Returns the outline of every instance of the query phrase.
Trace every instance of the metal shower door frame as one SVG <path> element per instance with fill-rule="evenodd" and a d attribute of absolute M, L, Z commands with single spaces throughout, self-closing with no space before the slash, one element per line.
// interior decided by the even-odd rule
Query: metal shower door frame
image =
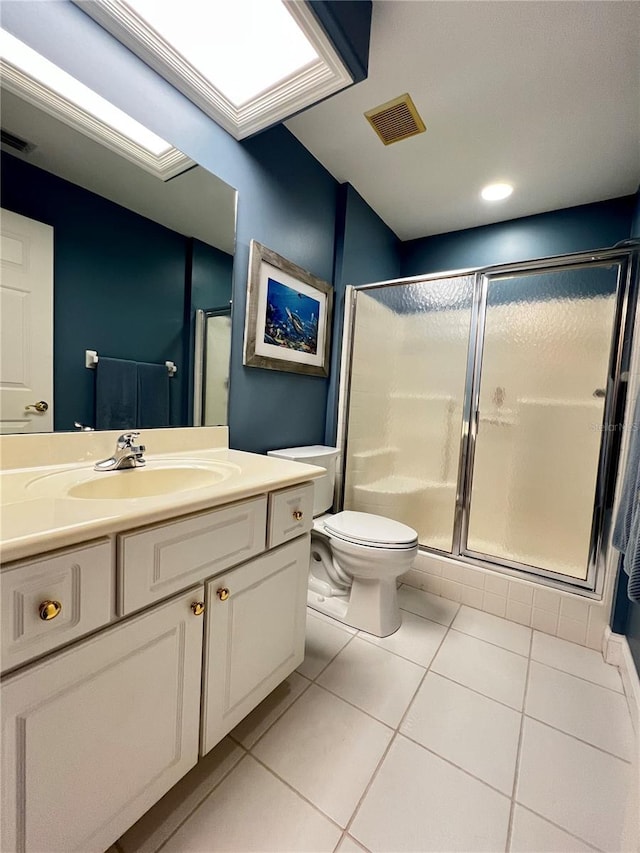
<path fill-rule="evenodd" d="M 558 588 L 568 588 L 597 599 L 602 588 L 616 479 L 620 431 L 607 429 L 608 425 L 621 424 L 626 400 L 626 386 L 636 295 L 632 292 L 633 270 L 639 262 L 632 249 L 616 248 L 544 258 L 520 263 L 499 265 L 477 269 L 464 269 L 423 276 L 392 280 L 352 288 L 350 310 L 345 326 L 346 355 L 343 362 L 345 369 L 341 384 L 339 445 L 342 456 L 337 493 L 339 506 L 343 507 L 346 469 L 345 459 L 348 440 L 348 416 L 351 393 L 351 378 L 358 292 L 370 290 L 475 275 L 469 332 L 454 521 L 451 552 L 420 545 L 422 551 L 484 568 L 497 569 L 506 574 L 527 578 L 534 576 L 538 582 Z M 479 401 L 482 373 L 488 285 L 491 278 L 520 273 L 541 273 L 573 268 L 600 266 L 606 264 L 619 266 L 616 287 L 616 301 L 608 367 L 602 438 L 600 445 L 587 574 L 583 580 L 533 566 L 470 550 L 467 546 L 474 463 L 478 429 Z"/>

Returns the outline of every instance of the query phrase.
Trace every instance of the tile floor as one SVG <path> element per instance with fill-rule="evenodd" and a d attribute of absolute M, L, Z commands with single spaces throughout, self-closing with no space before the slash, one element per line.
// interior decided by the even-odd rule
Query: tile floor
<path fill-rule="evenodd" d="M 211 851 L 386 853 L 440 851 L 619 851 L 633 747 L 633 730 L 618 672 L 596 652 L 406 586 L 399 591 L 404 623 L 394 636 L 381 640 L 355 631 L 309 610 L 305 663 L 116 843 L 120 853 Z"/>

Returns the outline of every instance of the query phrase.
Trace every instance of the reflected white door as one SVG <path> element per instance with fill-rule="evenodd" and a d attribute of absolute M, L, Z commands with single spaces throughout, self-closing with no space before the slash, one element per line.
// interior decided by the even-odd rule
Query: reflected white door
<path fill-rule="evenodd" d="M 0 213 L 0 433 L 23 433 L 48 432 L 53 430 L 53 227 L 3 209 Z M 46 405 L 46 410 L 40 412 L 34 407 L 36 403 Z"/>
<path fill-rule="evenodd" d="M 204 411 L 204 425 L 228 425 L 228 416 L 229 367 L 230 359 L 231 333 L 231 315 L 207 316 L 206 323 L 206 353 Z"/>

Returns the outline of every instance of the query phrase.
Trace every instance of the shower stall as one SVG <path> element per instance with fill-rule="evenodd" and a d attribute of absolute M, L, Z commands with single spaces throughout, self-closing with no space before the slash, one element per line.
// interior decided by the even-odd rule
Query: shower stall
<path fill-rule="evenodd" d="M 385 282 L 352 288 L 346 340 L 346 385 L 343 395 L 343 445 L 342 494 L 344 508 L 376 513 L 402 521 L 417 529 L 421 548 L 465 562 L 511 573 L 537 576 L 542 582 L 590 592 L 596 591 L 609 525 L 621 425 L 635 294 L 631 294 L 631 251 L 616 249 L 519 264 Z"/>

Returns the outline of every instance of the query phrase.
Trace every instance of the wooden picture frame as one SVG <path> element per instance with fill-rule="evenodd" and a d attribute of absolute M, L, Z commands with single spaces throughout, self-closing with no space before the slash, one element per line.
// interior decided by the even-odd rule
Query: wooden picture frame
<path fill-rule="evenodd" d="M 245 366 L 325 377 L 329 375 L 330 344 L 333 300 L 333 289 L 331 285 L 252 239 L 250 249 L 243 359 Z"/>

